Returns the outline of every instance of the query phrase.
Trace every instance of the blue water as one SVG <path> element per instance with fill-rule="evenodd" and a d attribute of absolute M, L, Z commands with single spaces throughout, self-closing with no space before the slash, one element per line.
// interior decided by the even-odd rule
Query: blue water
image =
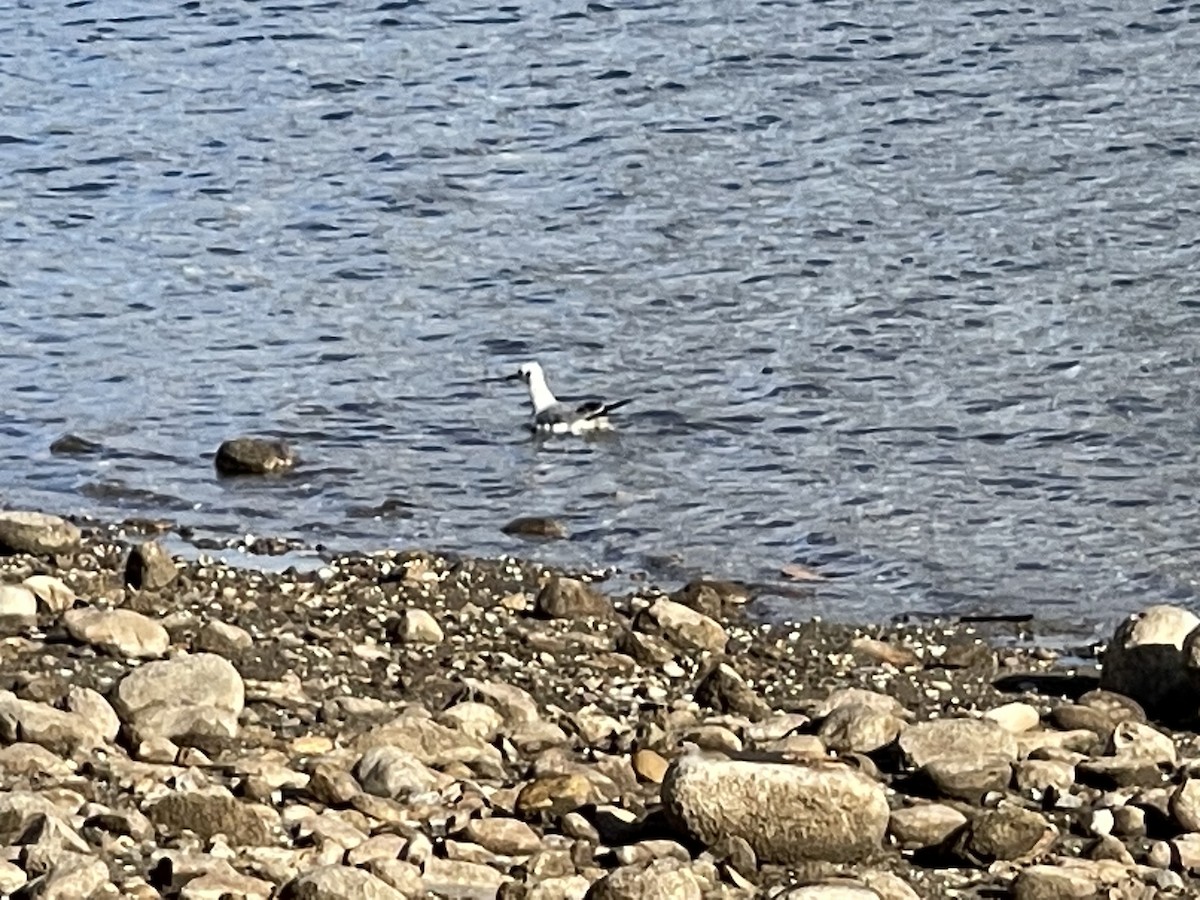
<path fill-rule="evenodd" d="M 772 610 L 871 619 L 916 612 L 1039 612 L 1091 627 L 1153 600 L 1194 603 L 1200 551 L 1195 370 L 1200 319 L 1200 86 L 1197 6 L 807 2 L 667 4 L 184 3 L 162 8 L 117 1 L 0 6 L 0 503 L 66 513 L 164 517 L 208 535 L 276 534 L 337 548 L 432 546 L 477 553 L 517 552 L 575 566 L 614 567 L 668 585 L 700 573 L 778 583 L 781 565 L 804 562 L 834 577 L 808 597 L 775 599 Z M 536 357 L 560 394 L 637 395 L 614 440 L 530 442 L 520 387 L 487 381 Z M 285 437 L 305 460 L 293 477 L 218 481 L 210 457 L 221 440 L 242 432 Z M 498 530 L 519 514 L 554 514 L 571 526 L 571 541 L 530 546 Z M 49 443 L 70 431 L 102 445 L 93 456 L 51 455 Z"/>

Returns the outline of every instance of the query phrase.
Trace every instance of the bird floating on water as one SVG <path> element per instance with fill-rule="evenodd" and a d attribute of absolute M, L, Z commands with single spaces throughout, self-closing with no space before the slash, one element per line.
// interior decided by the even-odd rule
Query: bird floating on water
<path fill-rule="evenodd" d="M 536 362 L 528 362 L 521 365 L 516 372 L 504 380 L 521 380 L 527 385 L 533 412 L 530 426 L 535 432 L 555 434 L 572 434 L 577 435 L 593 431 L 611 430 L 612 426 L 608 417 L 609 413 L 629 403 L 630 399 L 607 402 L 599 400 L 587 400 L 575 406 L 560 402 L 549 388 L 542 367 Z"/>

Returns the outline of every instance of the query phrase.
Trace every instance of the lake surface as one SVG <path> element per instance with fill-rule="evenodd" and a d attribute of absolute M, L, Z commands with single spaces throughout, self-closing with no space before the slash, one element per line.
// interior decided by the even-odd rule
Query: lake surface
<path fill-rule="evenodd" d="M 878 620 L 899 614 L 1038 613 L 1089 631 L 1151 601 L 1195 603 L 1200 564 L 1197 353 L 1200 341 L 1200 6 L 966 2 L 446 3 L 161 3 L 111 2 L 0 5 L 0 504 L 65 513 L 165 517 L 209 535 L 281 534 L 336 548 L 429 546 L 639 572 L 667 586 L 699 573 L 777 583 L 780 566 L 800 562 L 835 577 L 807 597 L 772 600 L 780 612 Z M 536 357 L 561 395 L 636 396 L 612 440 L 531 442 L 522 386 L 488 381 Z M 285 479 L 218 481 L 210 457 L 221 440 L 244 432 L 285 437 L 305 462 Z M 531 546 L 498 530 L 521 514 L 557 515 L 571 527 L 571 541 Z M 68 432 L 100 443 L 94 455 L 51 455 L 49 443 Z"/>

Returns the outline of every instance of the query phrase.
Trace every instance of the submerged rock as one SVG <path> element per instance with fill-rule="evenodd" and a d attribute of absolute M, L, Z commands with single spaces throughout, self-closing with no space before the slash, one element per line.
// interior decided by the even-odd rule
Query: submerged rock
<path fill-rule="evenodd" d="M 293 468 L 297 462 L 297 455 L 284 441 L 252 437 L 240 437 L 225 441 L 219 446 L 213 462 L 218 472 L 225 475 L 264 474 L 282 472 Z"/>

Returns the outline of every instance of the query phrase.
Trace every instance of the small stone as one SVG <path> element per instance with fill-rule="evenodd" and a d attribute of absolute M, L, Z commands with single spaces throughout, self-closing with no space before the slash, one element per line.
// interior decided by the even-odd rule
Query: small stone
<path fill-rule="evenodd" d="M 435 856 L 426 861 L 422 874 L 422 882 L 427 896 L 466 898 L 491 898 L 495 896 L 506 879 L 499 871 L 486 865 L 464 860 L 443 859 Z"/>
<path fill-rule="evenodd" d="M 720 663 L 701 680 L 694 693 L 695 702 L 721 713 L 743 716 L 754 722 L 770 716 L 771 708 L 733 667 L 725 663 Z"/>
<path fill-rule="evenodd" d="M 997 809 L 982 811 L 971 820 L 967 829 L 961 834 L 956 846 L 957 852 L 966 860 L 976 865 L 987 865 L 997 860 L 1016 860 L 1029 854 L 1042 843 L 1047 836 L 1054 834 L 1052 827 L 1039 813 L 1013 806 L 1003 806 Z"/>
<path fill-rule="evenodd" d="M 948 838 L 967 823 L 967 817 L 957 809 L 939 803 L 929 803 L 895 810 L 891 813 L 888 827 L 890 833 L 902 850 L 917 850 L 944 845 Z"/>
<path fill-rule="evenodd" d="M 614 613 L 611 601 L 589 584 L 573 579 L 561 577 L 553 577 L 539 592 L 535 606 L 538 613 L 547 618 L 560 619 L 582 619 L 593 618 L 605 620 L 613 618 Z"/>
<path fill-rule="evenodd" d="M 363 790 L 375 795 L 395 799 L 403 799 L 412 794 L 436 789 L 440 780 L 437 774 L 431 771 L 412 754 L 395 747 L 384 745 L 370 748 L 363 753 L 355 768 L 355 775 Z"/>
<path fill-rule="evenodd" d="M 720 653 L 724 652 L 728 639 L 725 629 L 712 618 L 666 598 L 658 598 L 646 612 L 664 635 L 674 644 L 684 649 Z"/>
<path fill-rule="evenodd" d="M 168 586 L 177 578 L 178 570 L 172 557 L 158 541 L 147 541 L 134 547 L 127 558 L 125 570 L 125 582 L 130 588 L 150 591 L 159 590 Z"/>
<path fill-rule="evenodd" d="M 1040 715 L 1036 708 L 1028 704 L 1019 702 L 1012 702 L 985 712 L 984 717 L 994 721 L 1006 730 L 1015 734 L 1031 731 L 1040 723 Z"/>
<path fill-rule="evenodd" d="M 70 608 L 76 600 L 75 592 L 60 579 L 49 575 L 34 575 L 25 579 L 23 585 L 32 591 L 49 613 L 58 614 Z"/>
<path fill-rule="evenodd" d="M 1011 761 L 1002 757 L 987 755 L 975 758 L 954 756 L 943 756 L 932 759 L 921 770 L 942 796 L 978 803 L 990 792 L 1004 790 L 1012 779 Z"/>
<path fill-rule="evenodd" d="M 126 609 L 106 610 L 91 608 L 74 608 L 63 613 L 63 623 L 71 637 L 78 641 L 98 648 L 121 658 L 155 658 L 164 656 L 170 645 L 170 636 L 161 624 L 139 613 Z"/>
<path fill-rule="evenodd" d="M 408 900 L 408 896 L 365 870 L 341 865 L 327 865 L 311 869 L 299 875 L 283 887 L 279 895 L 280 900 L 346 900 L 350 898 L 357 900 Z"/>
<path fill-rule="evenodd" d="M 641 780 L 656 784 L 661 784 L 669 767 L 669 762 L 654 750 L 644 748 L 636 751 L 633 755 L 631 761 L 633 769 Z"/>
<path fill-rule="evenodd" d="M 59 517 L 31 511 L 0 511 L 0 552 L 9 554 L 24 553 L 36 556 L 48 556 L 56 554 L 68 553 L 78 548 L 82 536 L 79 528 Z"/>
<path fill-rule="evenodd" d="M 851 641 L 851 650 L 876 662 L 902 669 L 920 666 L 921 660 L 914 651 L 906 647 L 866 637 L 861 637 Z"/>
<path fill-rule="evenodd" d="M 541 837 L 528 825 L 520 820 L 498 817 L 491 817 L 482 819 L 474 819 L 469 822 L 463 833 L 466 838 L 493 853 L 506 856 L 527 856 L 538 852 L 542 847 Z"/>
<path fill-rule="evenodd" d="M 703 893 L 700 882 L 688 864 L 676 859 L 661 859 L 645 864 L 621 867 L 611 872 L 595 883 L 587 893 L 587 900 L 682 900 L 701 900 Z"/>
<path fill-rule="evenodd" d="M 0 896 L 11 896 L 20 888 L 24 886 L 28 880 L 26 874 L 21 868 L 7 860 L 0 859 Z"/>
<path fill-rule="evenodd" d="M 501 528 L 505 534 L 529 538 L 537 538 L 555 540 L 568 538 L 569 534 L 566 524 L 555 518 L 536 516 L 516 517 Z"/>
<path fill-rule="evenodd" d="M 1020 761 L 1014 766 L 1013 775 L 1014 786 L 1020 791 L 1026 794 L 1036 791 L 1044 792 L 1052 788 L 1061 794 L 1071 791 L 1075 781 L 1075 765 L 1061 760 L 1025 759 Z"/>
<path fill-rule="evenodd" d="M 825 717 L 817 733 L 827 748 L 836 752 L 872 753 L 894 742 L 904 726 L 903 720 L 890 713 L 865 704 L 847 703 L 836 707 Z"/>
<path fill-rule="evenodd" d="M 1014 886 L 1014 897 L 1018 900 L 1093 900 L 1100 895 L 1101 885 L 1097 879 L 1082 871 L 1067 869 L 1052 865 L 1034 865 L 1023 869 L 1018 873 Z"/>
<path fill-rule="evenodd" d="M 228 657 L 237 655 L 253 647 L 253 636 L 242 627 L 211 619 L 199 629 L 193 643 L 194 650 L 207 652 Z"/>
<path fill-rule="evenodd" d="M 240 675 L 229 661 L 215 654 L 199 653 L 161 661 L 145 663 L 135 669 L 118 684 L 114 704 L 123 721 L 134 729 L 142 739 L 154 735 L 173 739 L 190 733 L 236 735 L 239 715 L 244 707 L 245 689 Z"/>
<path fill-rule="evenodd" d="M 1188 832 L 1200 832 L 1200 780 L 1189 778 L 1172 793 L 1170 804 L 1170 812 L 1181 830 Z"/>
<path fill-rule="evenodd" d="M 214 461 L 217 471 L 224 475 L 267 474 L 287 471 L 297 464 L 297 455 L 284 441 L 251 437 L 240 437 L 224 441 L 218 449 Z"/>
<path fill-rule="evenodd" d="M 74 685 L 68 689 L 65 705 L 68 712 L 76 714 L 89 723 L 94 731 L 102 740 L 110 742 L 115 740 L 120 730 L 120 719 L 113 708 L 104 696 L 92 689 Z"/>
<path fill-rule="evenodd" d="M 440 644 L 444 638 L 444 633 L 436 618 L 426 610 L 416 608 L 405 610 L 400 630 L 400 637 L 405 643 L 414 644 Z"/>
<path fill-rule="evenodd" d="M 37 598 L 33 591 L 23 585 L 0 585 L 0 635 L 18 634 L 37 625 L 37 613 L 38 609 Z"/>
<path fill-rule="evenodd" d="M 525 785 L 517 795 L 515 809 L 521 817 L 530 818 L 539 814 L 557 818 L 579 808 L 592 801 L 593 791 L 591 783 L 584 775 L 576 773 L 550 775 L 537 778 Z"/>

